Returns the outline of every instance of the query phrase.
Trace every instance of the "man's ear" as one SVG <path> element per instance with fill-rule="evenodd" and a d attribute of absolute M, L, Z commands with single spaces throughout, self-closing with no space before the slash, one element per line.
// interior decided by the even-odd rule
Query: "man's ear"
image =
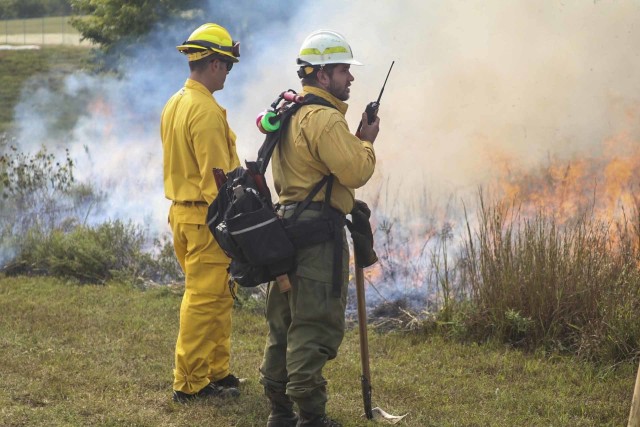
<path fill-rule="evenodd" d="M 322 70 L 321 68 L 317 73 L 317 77 L 318 83 L 319 83 L 324 87 L 328 87 L 330 82 L 330 76 L 323 67 Z"/>
<path fill-rule="evenodd" d="M 211 60 L 210 66 L 211 65 L 213 71 L 217 71 L 217 70 L 221 65 L 222 61 L 218 60 L 220 59 L 214 58 L 216 59 Z"/>

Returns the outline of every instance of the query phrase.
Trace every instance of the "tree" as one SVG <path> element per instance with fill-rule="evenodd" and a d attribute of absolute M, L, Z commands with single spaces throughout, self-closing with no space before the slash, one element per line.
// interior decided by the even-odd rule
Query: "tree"
<path fill-rule="evenodd" d="M 3 19 L 15 19 L 36 18 L 50 16 L 64 16 L 71 13 L 70 0 L 2 0 L 0 3 L 0 17 Z"/>
<path fill-rule="evenodd" d="M 145 35 L 152 29 L 155 24 L 181 15 L 203 1 L 201 0 L 89 0 L 70 0 L 73 10 L 78 16 L 71 18 L 71 25 L 81 33 L 83 38 L 95 42 L 107 53 L 117 44 L 124 41 L 133 42 Z"/>

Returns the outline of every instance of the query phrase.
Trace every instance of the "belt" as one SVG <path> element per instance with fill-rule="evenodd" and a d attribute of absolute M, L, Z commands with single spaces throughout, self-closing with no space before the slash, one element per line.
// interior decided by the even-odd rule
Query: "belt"
<path fill-rule="evenodd" d="M 280 205 L 277 210 L 283 213 L 291 210 L 295 210 L 301 202 L 295 202 L 293 203 L 284 205 Z M 323 202 L 310 202 L 306 208 L 306 209 L 318 211 L 322 210 Z"/>
<path fill-rule="evenodd" d="M 193 207 L 198 206 L 208 206 L 208 203 L 204 201 L 173 201 L 173 205 L 185 206 L 189 206 Z"/>

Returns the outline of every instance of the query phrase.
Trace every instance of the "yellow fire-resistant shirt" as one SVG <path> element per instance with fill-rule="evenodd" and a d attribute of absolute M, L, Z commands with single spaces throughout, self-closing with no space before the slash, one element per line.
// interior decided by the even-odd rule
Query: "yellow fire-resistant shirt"
<path fill-rule="evenodd" d="M 213 168 L 219 168 L 227 172 L 234 169 L 240 165 L 236 150 L 236 136 L 227 123 L 226 110 L 221 107 L 204 85 L 188 78 L 184 87 L 170 98 L 163 110 L 161 120 L 161 133 L 163 148 L 165 197 L 174 201 L 204 201 L 211 204 L 218 192 L 212 172 Z"/>
<path fill-rule="evenodd" d="M 304 85 L 302 94 L 310 93 L 321 97 L 337 107 L 337 109 L 319 105 L 310 105 L 302 106 L 291 119 L 285 135 L 275 148 L 272 159 L 272 170 L 275 188 L 279 196 L 279 204 L 286 204 L 303 201 L 322 177 L 331 173 L 335 176 L 331 196 L 331 205 L 347 215 L 353 208 L 355 193 L 354 189 L 363 186 L 373 174 L 376 160 L 373 144 L 367 141 L 363 141 L 350 132 L 345 117 L 348 105 L 322 89 Z M 312 201 L 323 201 L 325 196 L 326 184 L 321 191 L 314 197 Z"/>

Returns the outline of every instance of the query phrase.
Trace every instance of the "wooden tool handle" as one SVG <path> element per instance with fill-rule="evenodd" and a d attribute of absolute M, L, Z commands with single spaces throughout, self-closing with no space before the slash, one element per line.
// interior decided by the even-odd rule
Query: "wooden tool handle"
<path fill-rule="evenodd" d="M 276 277 L 276 281 L 277 281 L 280 293 L 285 293 L 291 290 L 291 284 L 290 282 L 287 274 L 284 274 Z"/>
<path fill-rule="evenodd" d="M 357 257 L 354 253 L 356 292 L 358 317 L 360 344 L 360 350 L 362 370 L 361 383 L 362 387 L 365 415 L 367 419 L 373 419 L 372 404 L 372 398 L 371 377 L 369 361 L 368 339 L 367 326 L 366 301 L 365 296 L 363 268 L 359 267 Z"/>
<path fill-rule="evenodd" d="M 627 427 L 640 427 L 640 366 L 639 366 L 636 379 L 633 398 L 632 397 L 632 401 L 629 419 Z"/>

